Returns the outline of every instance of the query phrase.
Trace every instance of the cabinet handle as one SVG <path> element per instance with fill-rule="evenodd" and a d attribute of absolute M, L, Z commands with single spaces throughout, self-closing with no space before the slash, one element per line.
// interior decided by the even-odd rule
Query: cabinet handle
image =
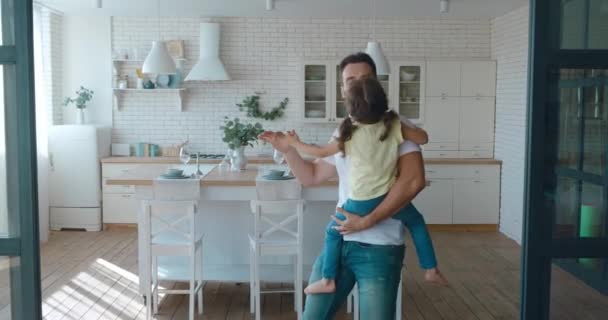
<path fill-rule="evenodd" d="M 434 173 L 436 172 L 432 170 L 428 170 L 426 172 L 430 173 Z"/>
<path fill-rule="evenodd" d="M 121 169 L 121 172 L 126 173 L 130 171 L 129 169 Z"/>
<path fill-rule="evenodd" d="M 475 183 L 481 183 L 481 181 L 477 180 L 472 181 Z"/>
<path fill-rule="evenodd" d="M 122 198 L 131 198 L 131 195 L 121 195 Z"/>
<path fill-rule="evenodd" d="M 51 171 L 55 171 L 54 163 L 53 158 L 53 153 L 51 153 L 53 152 L 49 153 L 49 162 Z"/>

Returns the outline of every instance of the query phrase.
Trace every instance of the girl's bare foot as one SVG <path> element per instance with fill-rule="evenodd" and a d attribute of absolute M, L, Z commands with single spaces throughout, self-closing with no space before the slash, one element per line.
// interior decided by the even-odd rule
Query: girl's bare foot
<path fill-rule="evenodd" d="M 427 269 L 424 276 L 426 281 L 427 281 L 433 284 L 434 285 L 441 286 L 445 287 L 450 285 L 449 284 L 448 282 L 439 270 L 438 268 Z"/>
<path fill-rule="evenodd" d="M 324 278 L 308 285 L 304 290 L 305 294 L 309 295 L 310 294 L 331 293 L 335 292 L 335 281 L 330 279 L 326 279 Z"/>

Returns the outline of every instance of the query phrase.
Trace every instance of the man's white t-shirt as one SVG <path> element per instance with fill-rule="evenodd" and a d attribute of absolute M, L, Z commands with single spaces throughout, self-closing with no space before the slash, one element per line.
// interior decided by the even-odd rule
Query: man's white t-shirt
<path fill-rule="evenodd" d="M 398 220 L 389 218 L 378 223 L 372 227 L 365 230 L 343 236 L 345 241 L 354 241 L 377 245 L 400 245 L 404 244 L 404 234 L 405 230 L 403 224 Z M 350 161 L 348 155 L 344 158 L 340 153 L 323 159 L 322 160 L 335 166 L 339 177 L 339 195 L 338 206 L 342 206 L 348 198 L 349 190 L 349 180 Z M 405 140 L 399 147 L 399 156 L 414 152 L 421 152 L 420 147 L 411 141 Z M 402 122 L 409 126 L 414 126 L 408 119 L 401 117 Z"/>

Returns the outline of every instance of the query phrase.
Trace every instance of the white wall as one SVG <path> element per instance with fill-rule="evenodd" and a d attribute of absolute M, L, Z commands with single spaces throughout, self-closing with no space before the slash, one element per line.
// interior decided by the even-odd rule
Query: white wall
<path fill-rule="evenodd" d="M 286 96 L 291 100 L 284 118 L 273 122 L 263 122 L 264 126 L 271 129 L 297 129 L 303 139 L 310 142 L 325 143 L 336 125 L 302 125 L 300 121 L 302 106 L 300 68 L 302 62 L 308 60 L 326 59 L 336 61 L 348 54 L 364 49 L 369 37 L 369 22 L 365 19 L 310 19 L 242 18 L 214 18 L 222 25 L 221 56 L 233 80 L 225 82 L 186 84 L 189 90 L 186 97 L 184 112 L 176 111 L 175 96 L 167 94 L 130 93 L 124 96 L 121 110 L 113 113 L 113 141 L 124 143 L 146 142 L 168 145 L 177 143 L 189 136 L 194 148 L 206 152 L 225 153 L 225 146 L 221 139 L 220 125 L 224 116 L 243 116 L 234 105 L 256 91 L 266 91 L 261 101 L 265 108 L 275 105 Z M 490 55 L 490 20 L 378 19 L 376 23 L 376 39 L 380 41 L 389 59 L 401 57 L 463 57 L 489 59 Z M 152 40 L 157 37 L 157 18 L 114 17 L 112 25 L 112 48 L 149 48 Z M 199 18 L 162 18 L 161 25 L 163 39 L 185 39 L 186 70 L 189 71 L 198 58 L 199 48 Z M 120 71 L 128 74 L 133 85 L 135 64 Z"/>
<path fill-rule="evenodd" d="M 520 243 L 522 232 L 523 218 L 526 144 L 527 122 L 527 95 L 529 7 L 525 6 L 498 18 L 493 19 L 491 23 L 491 30 L 492 58 L 497 60 L 496 126 L 495 143 L 495 158 L 503 161 L 501 176 L 501 196 L 500 231 Z"/>
<path fill-rule="evenodd" d="M 111 67 L 110 42 L 111 18 L 96 16 L 69 16 L 65 15 L 63 21 L 63 53 L 62 57 L 63 65 L 63 96 L 74 96 L 74 93 L 81 85 L 94 91 L 94 97 L 88 106 L 85 115 L 88 123 L 93 123 L 112 125 Z M 74 105 L 64 109 L 64 124 L 75 123 L 75 110 Z"/>

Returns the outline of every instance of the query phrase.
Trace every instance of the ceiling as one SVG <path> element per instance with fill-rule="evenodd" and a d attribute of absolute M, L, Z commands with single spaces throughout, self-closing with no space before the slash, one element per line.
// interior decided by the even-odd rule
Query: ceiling
<path fill-rule="evenodd" d="M 370 13 L 370 0 L 275 0 L 275 10 L 265 11 L 266 0 L 160 0 L 160 10 L 163 16 L 248 16 L 271 17 L 317 17 L 321 18 L 334 17 L 368 17 Z M 390 17 L 425 18 L 429 17 L 450 19 L 469 18 L 491 18 L 499 16 L 527 4 L 529 0 L 450 0 L 449 14 L 441 14 L 439 10 L 439 0 L 373 0 L 377 17 Z M 157 16 L 157 1 L 151 0 L 102 0 L 103 9 L 95 9 L 96 0 L 36 0 L 36 1 L 70 15 L 145 16 Z"/>

